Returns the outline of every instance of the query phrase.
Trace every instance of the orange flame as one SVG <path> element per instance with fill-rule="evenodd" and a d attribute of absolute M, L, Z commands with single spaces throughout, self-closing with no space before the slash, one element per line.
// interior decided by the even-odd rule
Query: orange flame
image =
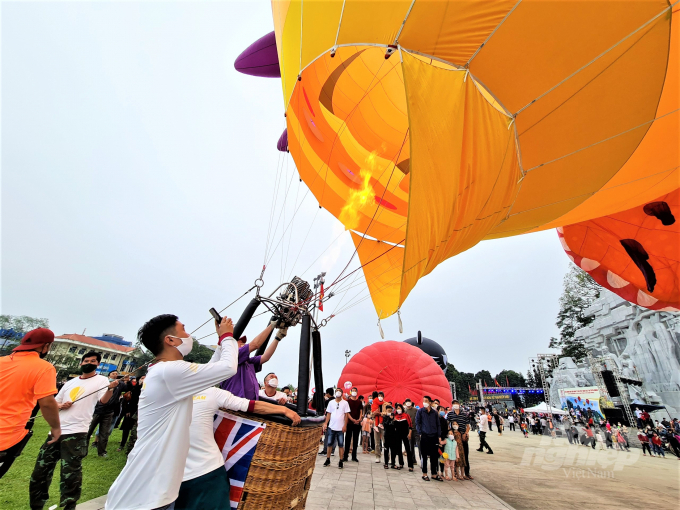
<path fill-rule="evenodd" d="M 376 150 L 367 155 L 366 162 L 367 168 L 360 168 L 359 177 L 363 180 L 359 189 L 350 189 L 348 198 L 340 213 L 339 218 L 347 230 L 356 229 L 359 223 L 359 213 L 362 207 L 371 202 L 375 195 L 373 188 L 369 183 L 376 165 Z"/>

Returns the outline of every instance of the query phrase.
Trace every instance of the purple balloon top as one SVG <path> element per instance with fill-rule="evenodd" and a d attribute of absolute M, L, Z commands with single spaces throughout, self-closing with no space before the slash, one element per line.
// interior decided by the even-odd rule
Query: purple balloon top
<path fill-rule="evenodd" d="M 277 143 L 277 149 L 282 152 L 287 152 L 288 150 L 288 143 L 287 128 L 285 128 Z"/>
<path fill-rule="evenodd" d="M 234 64 L 236 70 L 244 74 L 261 77 L 281 78 L 276 43 L 275 32 L 272 32 L 258 39 L 239 55 Z"/>

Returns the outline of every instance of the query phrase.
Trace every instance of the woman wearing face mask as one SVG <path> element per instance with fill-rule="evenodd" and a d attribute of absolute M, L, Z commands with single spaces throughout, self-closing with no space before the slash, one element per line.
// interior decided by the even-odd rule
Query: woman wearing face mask
<path fill-rule="evenodd" d="M 395 467 L 395 453 L 399 460 L 399 467 L 396 469 L 402 469 L 404 466 L 402 451 L 402 445 L 407 457 L 408 466 L 410 472 L 413 472 L 413 464 L 409 441 L 411 433 L 411 421 L 409 416 L 405 411 L 403 407 L 399 402 L 395 406 L 395 416 L 396 436 L 394 447 L 391 447 L 392 453 L 392 466 Z"/>
<path fill-rule="evenodd" d="M 440 422 L 440 428 L 441 432 L 439 438 L 439 446 L 441 450 L 446 444 L 447 437 L 448 433 L 448 424 L 446 418 L 446 411 L 444 407 L 440 405 L 440 401 L 436 398 L 433 402 L 433 409 L 437 411 Z M 444 470 L 444 463 L 445 462 L 441 461 L 441 457 L 439 457 L 440 462 L 438 467 L 440 476 L 443 476 Z"/>
<path fill-rule="evenodd" d="M 459 480 L 471 479 L 465 472 L 467 464 L 464 446 L 464 431 L 460 430 L 458 423 L 452 423 L 452 429 L 456 446 L 456 458 L 454 468 L 454 477 Z"/>
<path fill-rule="evenodd" d="M 375 462 L 377 463 L 381 462 L 381 447 L 384 446 L 384 427 L 383 423 L 384 403 L 384 396 L 383 392 L 379 392 L 373 391 L 373 400 L 371 406 L 371 410 L 374 420 L 374 452 L 376 456 Z"/>

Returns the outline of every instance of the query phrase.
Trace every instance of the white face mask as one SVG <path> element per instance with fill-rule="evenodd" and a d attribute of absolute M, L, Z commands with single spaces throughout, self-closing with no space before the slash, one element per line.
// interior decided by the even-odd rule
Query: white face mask
<path fill-rule="evenodd" d="M 406 402 L 405 405 L 407 408 L 410 408 L 412 404 L 410 402 Z"/>
<path fill-rule="evenodd" d="M 438 405 L 433 403 L 432 406 L 432 407 L 435 411 L 436 409 L 437 411 Z"/>
<path fill-rule="evenodd" d="M 454 410 L 458 410 L 460 406 L 458 405 L 460 404 L 453 404 L 452 407 Z"/>
<path fill-rule="evenodd" d="M 397 412 L 397 414 L 402 414 L 402 410 L 400 409 L 398 409 Z"/>
<path fill-rule="evenodd" d="M 423 407 L 426 408 L 430 407 L 430 404 L 427 402 L 423 402 Z"/>
<path fill-rule="evenodd" d="M 342 396 L 342 392 L 340 391 L 336 391 L 335 393 L 335 397 L 337 398 L 341 398 Z"/>
<path fill-rule="evenodd" d="M 378 400 L 382 402 L 384 397 L 383 396 L 379 396 L 378 399 Z"/>
<path fill-rule="evenodd" d="M 268 385 L 273 388 L 277 388 L 278 386 L 278 379 L 276 378 L 272 378 L 268 381 Z"/>
<path fill-rule="evenodd" d="M 453 434 L 449 434 L 448 437 L 451 441 L 452 440 L 454 439 L 454 435 Z"/>
<path fill-rule="evenodd" d="M 184 358 L 192 351 L 194 341 L 193 337 L 190 335 L 184 338 L 173 336 L 172 337 L 180 340 L 183 342 L 179 346 L 175 346 Z"/>
<path fill-rule="evenodd" d="M 357 396 L 357 391 L 351 391 L 351 395 L 353 396 Z"/>

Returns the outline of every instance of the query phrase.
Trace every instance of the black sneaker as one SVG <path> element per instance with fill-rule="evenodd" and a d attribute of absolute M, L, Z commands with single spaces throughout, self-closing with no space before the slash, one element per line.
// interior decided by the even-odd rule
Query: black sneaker
<path fill-rule="evenodd" d="M 330 465 L 330 459 L 327 458 L 323 465 L 325 467 Z"/>
<path fill-rule="evenodd" d="M 327 452 L 322 451 L 317 454 L 320 456 L 326 456 L 327 454 Z"/>
<path fill-rule="evenodd" d="M 339 469 L 343 469 L 343 460 L 340 460 L 338 466 Z"/>
<path fill-rule="evenodd" d="M 493 454 L 493 451 L 488 451 L 487 454 Z"/>
<path fill-rule="evenodd" d="M 357 463 L 359 462 L 357 458 L 354 458 L 350 459 L 354 462 L 358 462 Z"/>

